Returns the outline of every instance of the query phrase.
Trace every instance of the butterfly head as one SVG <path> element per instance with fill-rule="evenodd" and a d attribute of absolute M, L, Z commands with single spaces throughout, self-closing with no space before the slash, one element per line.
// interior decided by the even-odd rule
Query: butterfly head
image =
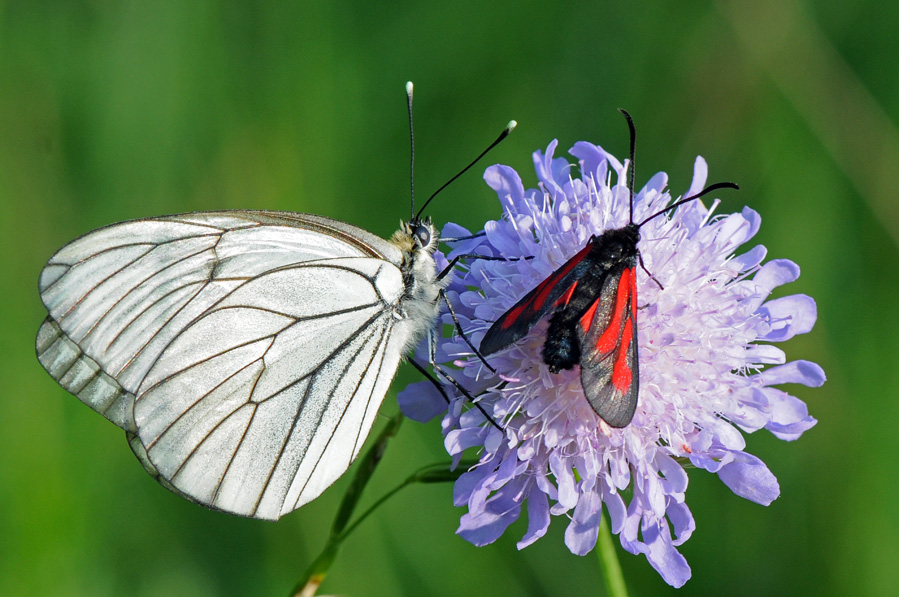
<path fill-rule="evenodd" d="M 437 231 L 430 218 L 419 219 L 414 217 L 410 222 L 401 222 L 399 230 L 394 235 L 392 241 L 406 253 L 418 253 L 423 251 L 432 256 L 436 250 L 439 243 L 439 232 Z"/>
<path fill-rule="evenodd" d="M 402 252 L 402 261 L 399 265 L 402 272 L 405 290 L 399 315 L 406 323 L 404 351 L 411 349 L 423 336 L 439 313 L 439 299 L 441 291 L 449 283 L 450 277 L 439 278 L 434 257 L 439 241 L 439 234 L 429 218 L 421 219 L 413 218 L 408 222 L 403 222 L 390 241 Z"/>

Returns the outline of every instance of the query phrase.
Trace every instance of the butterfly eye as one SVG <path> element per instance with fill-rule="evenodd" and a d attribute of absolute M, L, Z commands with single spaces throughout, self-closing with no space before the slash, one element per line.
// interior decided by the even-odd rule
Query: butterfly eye
<path fill-rule="evenodd" d="M 431 239 L 431 235 L 430 231 L 426 226 L 422 225 L 416 225 L 413 232 L 414 235 L 418 240 L 422 247 L 427 247 L 430 243 Z"/>

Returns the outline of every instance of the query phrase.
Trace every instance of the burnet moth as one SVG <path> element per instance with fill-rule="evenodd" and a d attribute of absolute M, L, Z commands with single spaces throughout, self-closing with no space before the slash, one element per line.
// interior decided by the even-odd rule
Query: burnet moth
<path fill-rule="evenodd" d="M 506 348 L 527 334 L 536 323 L 551 313 L 542 355 L 552 374 L 580 365 L 580 377 L 584 393 L 593 410 L 611 427 L 622 428 L 631 423 L 637 406 L 639 381 L 636 268 L 642 261 L 638 247 L 641 227 L 651 220 L 717 189 L 740 187 L 730 182 L 716 183 L 693 195 L 680 200 L 635 224 L 633 217 L 634 160 L 636 132 L 632 117 L 622 109 L 630 130 L 630 156 L 627 186 L 629 191 L 630 211 L 629 223 L 622 228 L 612 229 L 591 237 L 586 246 L 516 303 L 493 324 L 481 341 L 480 352 L 486 356 Z"/>

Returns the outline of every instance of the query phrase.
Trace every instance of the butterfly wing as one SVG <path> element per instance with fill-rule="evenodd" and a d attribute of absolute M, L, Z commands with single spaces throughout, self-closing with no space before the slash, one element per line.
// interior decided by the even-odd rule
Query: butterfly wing
<path fill-rule="evenodd" d="M 149 472 L 169 488 L 206 506 L 245 516 L 274 520 L 316 497 L 346 470 L 359 451 L 398 365 L 405 339 L 394 336 L 395 308 L 405 289 L 399 266 L 402 256 L 396 247 L 360 229 L 325 218 L 269 212 L 211 212 L 127 222 L 96 230 L 63 247 L 48 263 L 40 276 L 40 293 L 49 314 L 37 336 L 37 354 L 45 369 L 64 387 L 127 432 L 131 446 Z"/>
<path fill-rule="evenodd" d="M 592 243 L 588 243 L 584 248 L 532 290 L 501 316 L 489 329 L 482 340 L 479 349 L 483 355 L 490 355 L 512 344 L 524 336 L 534 325 L 568 296 L 588 265 L 585 259 L 592 247 Z"/>
<path fill-rule="evenodd" d="M 633 264 L 621 264 L 609 272 L 605 277 L 598 297 L 580 319 L 577 331 L 581 352 L 580 362 L 582 387 L 588 400 L 596 413 L 612 427 L 625 427 L 631 422 L 636 408 L 639 382 L 636 318 L 636 270 Z"/>

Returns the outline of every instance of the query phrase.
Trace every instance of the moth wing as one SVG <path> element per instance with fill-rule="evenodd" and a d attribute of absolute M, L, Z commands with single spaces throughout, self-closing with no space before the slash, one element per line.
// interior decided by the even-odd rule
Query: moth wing
<path fill-rule="evenodd" d="M 585 259 L 592 246 L 589 242 L 583 249 L 534 288 L 494 322 L 482 339 L 479 350 L 483 355 L 490 355 L 514 343 L 527 334 L 533 326 L 552 310 L 569 292 L 583 272 L 583 267 L 587 265 Z"/>
<path fill-rule="evenodd" d="M 316 497 L 346 470 L 361 448 L 401 358 L 402 343 L 391 335 L 395 320 L 393 309 L 405 290 L 396 247 L 360 229 L 325 218 L 272 212 L 210 212 L 127 222 L 100 229 L 73 241 L 51 258 L 41 274 L 39 288 L 49 315 L 37 334 L 37 354 L 45 369 L 64 387 L 127 432 L 132 448 L 149 472 L 163 484 L 195 502 L 240 515 L 274 520 Z"/>
<path fill-rule="evenodd" d="M 637 347 L 636 308 L 636 272 L 634 266 L 626 266 L 612 270 L 606 276 L 599 296 L 579 321 L 577 332 L 581 350 L 581 382 L 585 395 L 596 413 L 612 427 L 620 428 L 627 426 L 631 422 L 636 408 L 639 385 L 639 363 Z"/>

